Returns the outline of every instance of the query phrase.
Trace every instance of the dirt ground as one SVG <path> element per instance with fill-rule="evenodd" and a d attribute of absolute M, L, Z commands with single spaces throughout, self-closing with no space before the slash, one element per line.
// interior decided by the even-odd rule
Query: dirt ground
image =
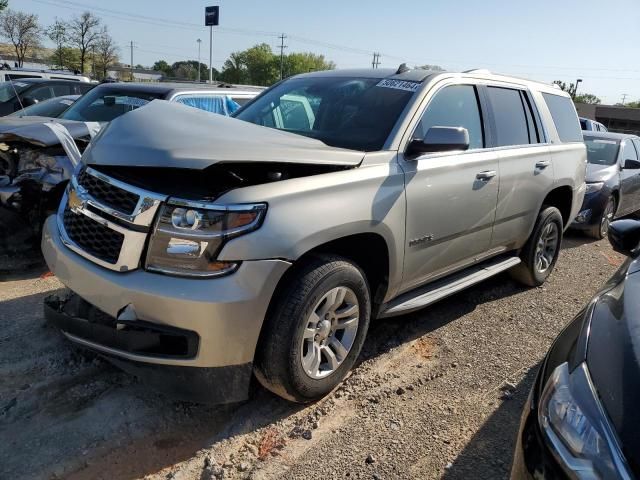
<path fill-rule="evenodd" d="M 555 272 L 542 288 L 524 289 L 504 274 L 417 313 L 373 324 L 359 364 L 345 383 L 326 399 L 309 406 L 291 405 L 257 387 L 249 401 L 236 405 L 213 407 L 172 401 L 92 354 L 73 347 L 58 331 L 44 323 L 41 299 L 63 287 L 41 267 L 18 274 L 0 273 L 0 479 L 44 478 L 165 479 L 278 478 L 293 479 L 322 478 L 392 479 L 401 478 L 508 478 L 521 410 L 542 358 L 558 332 L 623 261 L 604 240 L 595 242 L 572 234 L 565 241 Z"/>

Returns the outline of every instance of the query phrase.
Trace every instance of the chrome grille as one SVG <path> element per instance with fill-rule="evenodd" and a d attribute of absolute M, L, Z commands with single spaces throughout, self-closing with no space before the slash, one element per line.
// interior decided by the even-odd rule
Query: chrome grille
<path fill-rule="evenodd" d="M 64 211 L 63 216 L 63 222 L 64 228 L 67 234 L 72 241 L 91 255 L 104 261 L 115 265 L 118 261 L 125 236 L 121 233 L 111 229 L 82 214 L 77 214 L 71 211 L 67 206 Z"/>
<path fill-rule="evenodd" d="M 77 177 L 77 183 L 81 186 L 95 199 L 108 207 L 119 211 L 130 216 L 133 213 L 138 203 L 139 196 L 134 193 L 124 190 L 116 186 L 106 182 L 87 172 L 87 170 L 83 170 Z"/>

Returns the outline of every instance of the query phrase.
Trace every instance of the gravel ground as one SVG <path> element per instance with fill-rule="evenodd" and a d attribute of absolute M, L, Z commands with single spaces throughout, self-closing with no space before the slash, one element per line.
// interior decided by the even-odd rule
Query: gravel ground
<path fill-rule="evenodd" d="M 605 241 L 593 242 L 581 236 L 568 236 L 555 271 L 545 286 L 534 289 L 521 288 L 504 274 L 417 313 L 373 324 L 359 365 L 343 385 L 327 398 L 310 406 L 291 405 L 257 387 L 250 401 L 239 405 L 208 407 L 170 400 L 92 354 L 75 348 L 42 319 L 42 298 L 63 286 L 40 267 L 12 277 L 0 271 L 0 478 L 92 478 L 199 479 L 240 478 L 263 479 L 352 478 L 385 479 L 408 478 L 507 478 L 521 411 L 538 366 L 554 337 L 623 260 Z"/>

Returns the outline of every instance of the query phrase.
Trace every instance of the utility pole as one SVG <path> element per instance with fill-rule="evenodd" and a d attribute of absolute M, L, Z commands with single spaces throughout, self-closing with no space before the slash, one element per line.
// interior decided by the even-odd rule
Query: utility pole
<path fill-rule="evenodd" d="M 212 54 L 213 34 L 213 27 L 214 26 L 210 25 L 210 45 L 209 66 L 209 83 L 211 84 L 213 79 L 212 76 L 213 78 Z"/>
<path fill-rule="evenodd" d="M 578 78 L 576 81 L 574 88 L 572 97 L 575 98 L 577 95 L 578 86 L 582 81 L 582 79 Z"/>
<path fill-rule="evenodd" d="M 372 67 L 373 69 L 377 69 L 379 67 L 380 63 L 380 53 L 376 52 L 373 53 Z"/>
<path fill-rule="evenodd" d="M 201 64 L 200 60 L 201 56 L 200 57 L 201 48 L 201 44 L 202 40 L 199 38 L 197 39 L 198 49 L 198 67 L 197 80 L 199 84 L 201 81 Z"/>
<path fill-rule="evenodd" d="M 133 82 L 134 78 L 134 74 L 133 69 L 134 69 L 133 62 L 133 51 L 134 45 L 132 40 L 130 43 L 130 57 L 131 55 L 130 62 L 130 71 L 131 77 L 130 81 Z"/>
<path fill-rule="evenodd" d="M 281 42 L 280 49 L 280 80 L 283 80 L 284 59 L 283 52 L 284 54 L 284 49 L 288 47 L 284 45 L 284 40 L 288 37 L 283 33 L 277 38 L 280 38 Z"/>
<path fill-rule="evenodd" d="M 626 99 L 628 96 L 628 94 L 624 93 L 626 94 L 622 94 L 622 106 L 624 106 L 626 101 Z"/>

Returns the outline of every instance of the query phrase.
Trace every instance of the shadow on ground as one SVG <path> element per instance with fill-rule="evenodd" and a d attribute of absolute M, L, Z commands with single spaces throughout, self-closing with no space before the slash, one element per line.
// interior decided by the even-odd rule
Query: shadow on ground
<path fill-rule="evenodd" d="M 489 417 L 475 434 L 443 476 L 444 480 L 459 480 L 472 478 L 480 480 L 509 479 L 511 467 L 520 422 L 521 414 L 529 392 L 533 384 L 541 362 L 531 367 L 518 385 L 514 394 L 509 400 L 502 401 L 498 409 Z"/>

